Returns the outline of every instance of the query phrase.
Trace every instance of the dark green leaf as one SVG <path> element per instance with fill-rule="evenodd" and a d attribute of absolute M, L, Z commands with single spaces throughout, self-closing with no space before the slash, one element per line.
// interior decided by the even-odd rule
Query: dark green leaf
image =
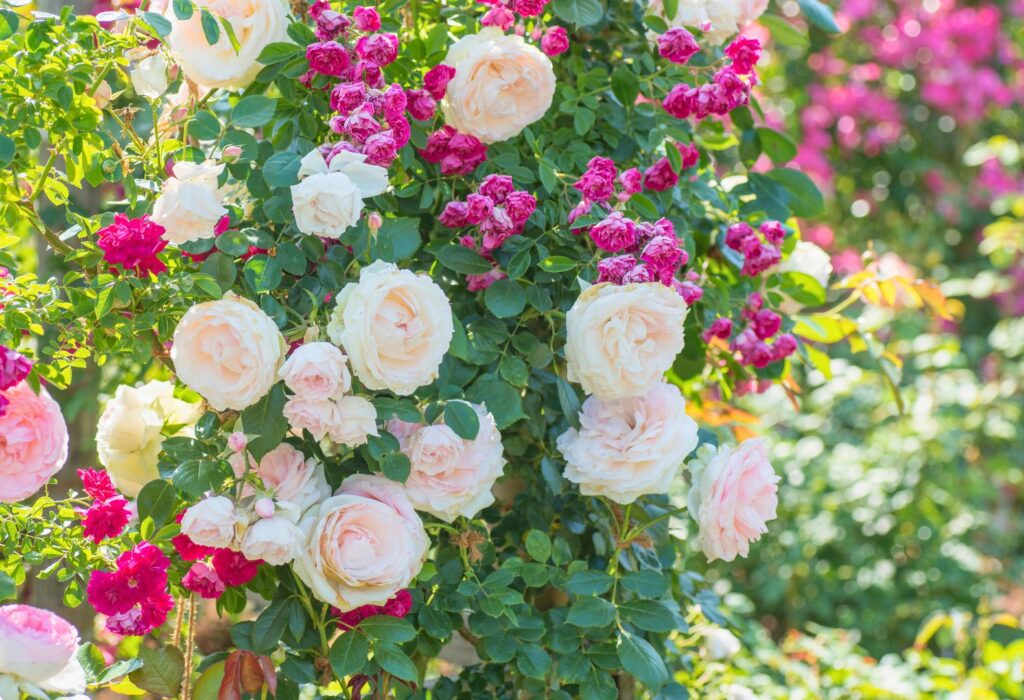
<path fill-rule="evenodd" d="M 435 255 L 441 264 L 457 272 L 465 274 L 485 274 L 493 268 L 490 263 L 476 252 L 466 247 L 459 245 L 452 245 L 439 249 Z"/>
<path fill-rule="evenodd" d="M 273 188 L 289 186 L 296 183 L 301 159 L 296 153 L 282 152 L 269 157 L 263 167 L 264 178 L 268 186 Z"/>
<path fill-rule="evenodd" d="M 206 39 L 209 45 L 215 45 L 220 37 L 221 30 L 218 21 L 208 9 L 202 8 L 200 13 L 201 19 L 201 25 Z"/>
<path fill-rule="evenodd" d="M 159 527 L 170 520 L 175 511 L 176 497 L 174 486 L 166 480 L 158 479 L 148 483 L 142 488 L 137 497 L 137 507 L 140 520 L 149 517 L 153 519 L 155 525 Z"/>
<path fill-rule="evenodd" d="M 419 678 L 418 669 L 412 660 L 398 647 L 389 643 L 374 644 L 374 658 L 383 670 L 396 677 L 411 682 L 417 682 Z"/>
<path fill-rule="evenodd" d="M 841 32 L 831 9 L 819 0 L 797 0 L 801 10 L 810 22 L 829 33 L 837 34 Z"/>
<path fill-rule="evenodd" d="M 184 659 L 182 653 L 177 647 L 171 646 L 156 648 L 142 646 L 138 652 L 138 657 L 142 662 L 144 666 L 130 674 L 131 681 L 137 686 L 158 696 L 169 697 L 175 697 L 181 685 L 184 669 Z"/>
<path fill-rule="evenodd" d="M 527 644 L 520 646 L 516 655 L 518 670 L 527 677 L 539 679 L 543 679 L 550 668 L 551 660 L 547 652 L 541 647 L 535 644 Z"/>
<path fill-rule="evenodd" d="M 237 127 L 247 128 L 263 126 L 273 118 L 276 107 L 276 100 L 260 95 L 251 95 L 243 98 L 235 105 L 231 112 L 231 122 Z"/>
<path fill-rule="evenodd" d="M 538 562 L 544 563 L 549 559 L 552 549 L 552 544 L 550 538 L 545 532 L 538 530 L 530 530 L 527 534 L 525 540 L 525 546 L 527 551 L 531 558 Z"/>
<path fill-rule="evenodd" d="M 618 651 L 619 658 L 627 672 L 633 675 L 652 691 L 657 691 L 668 679 L 668 673 L 658 652 L 644 639 L 635 635 L 622 634 L 619 638 Z"/>
<path fill-rule="evenodd" d="M 480 426 L 479 417 L 475 409 L 465 401 L 449 401 L 444 407 L 444 423 L 460 437 L 466 440 L 472 440 L 476 438 Z"/>
<path fill-rule="evenodd" d="M 526 306 L 526 294 L 521 284 L 511 279 L 502 279 L 493 283 L 485 290 L 484 297 L 485 304 L 492 314 L 499 318 L 509 318 L 519 315 Z"/>
<path fill-rule="evenodd" d="M 369 642 L 365 636 L 355 631 L 350 631 L 344 633 L 336 639 L 330 650 L 329 659 L 332 668 L 336 676 L 340 679 L 354 674 L 360 671 L 366 663 L 369 650 Z"/>
<path fill-rule="evenodd" d="M 555 14 L 562 19 L 579 27 L 595 24 L 600 21 L 603 15 L 604 9 L 599 0 L 554 0 L 551 6 Z"/>
<path fill-rule="evenodd" d="M 168 19 L 157 13 L 151 12 L 142 12 L 140 15 L 143 21 L 148 25 L 161 37 L 165 37 L 170 34 L 172 27 L 171 23 Z"/>
<path fill-rule="evenodd" d="M 270 392 L 258 402 L 244 410 L 241 417 L 246 435 L 255 435 L 249 440 L 247 448 L 255 460 L 259 460 L 268 452 L 281 443 L 288 429 L 288 423 L 282 413 L 286 398 L 282 385 L 278 384 L 272 388 Z"/>
<path fill-rule="evenodd" d="M 385 615 L 377 615 L 365 619 L 359 623 L 358 628 L 372 639 L 388 642 L 400 643 L 412 640 L 416 635 L 416 630 L 410 623 L 403 619 Z"/>
<path fill-rule="evenodd" d="M 183 21 L 190 19 L 194 12 L 194 8 L 192 0 L 172 0 L 173 11 L 176 18 Z"/>
<path fill-rule="evenodd" d="M 599 595 L 604 593 L 610 589 L 613 583 L 613 578 L 608 574 L 602 571 L 594 570 L 586 570 L 577 572 L 571 575 L 566 583 L 565 590 L 570 593 L 583 596 L 595 595 Z"/>
<path fill-rule="evenodd" d="M 616 612 L 615 606 L 606 600 L 594 597 L 583 597 L 576 600 L 570 608 L 567 619 L 568 623 L 581 627 L 603 627 L 609 625 L 614 621 Z"/>
<path fill-rule="evenodd" d="M 822 194 L 810 178 L 802 172 L 789 168 L 780 168 L 768 172 L 768 177 L 784 186 L 791 195 L 789 204 L 793 214 L 800 217 L 811 218 L 821 216 L 825 211 L 825 202 Z"/>

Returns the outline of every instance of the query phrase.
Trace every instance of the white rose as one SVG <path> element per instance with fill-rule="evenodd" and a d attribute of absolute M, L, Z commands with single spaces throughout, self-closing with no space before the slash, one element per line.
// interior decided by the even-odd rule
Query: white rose
<path fill-rule="evenodd" d="M 705 634 L 704 643 L 705 649 L 709 658 L 713 660 L 722 660 L 730 658 L 740 651 L 741 645 L 740 641 L 729 630 L 722 628 L 712 628 Z"/>
<path fill-rule="evenodd" d="M 254 561 L 262 559 L 267 563 L 274 566 L 282 565 L 291 562 L 300 551 L 303 541 L 303 533 L 295 524 L 284 517 L 276 516 L 275 517 L 260 519 L 248 528 L 242 542 L 241 551 L 245 558 Z"/>
<path fill-rule="evenodd" d="M 505 463 L 501 438 L 493 417 L 483 406 L 470 404 L 479 417 L 479 430 L 474 440 L 465 440 L 457 436 L 447 425 L 439 424 L 422 427 L 401 442 L 403 451 L 411 461 L 411 472 L 405 483 L 406 492 L 415 508 L 449 522 L 460 516 L 471 518 L 495 501 L 490 489 L 502 474 Z"/>
<path fill-rule="evenodd" d="M 805 241 L 798 241 L 790 255 L 777 266 L 775 271 L 779 273 L 793 272 L 808 275 L 826 289 L 833 270 L 830 255 L 816 244 Z M 804 306 L 786 294 L 783 301 L 779 306 L 780 310 L 789 315 L 799 312 Z"/>
<path fill-rule="evenodd" d="M 617 285 L 605 283 L 590 286 L 580 296 L 566 315 L 567 339 L 565 348 L 569 379 L 580 383 L 585 391 L 604 399 L 624 398 L 643 395 L 660 381 L 684 345 L 684 322 L 688 309 L 681 297 L 670 288 L 657 282 Z"/>
<path fill-rule="evenodd" d="M 285 351 L 285 341 L 273 320 L 252 301 L 228 294 L 224 299 L 202 303 L 191 307 L 182 318 L 175 330 L 170 355 L 179 379 L 201 395 L 219 412 L 228 409 L 241 410 L 257 402 L 266 395 L 275 382 Z"/>
<path fill-rule="evenodd" d="M 197 545 L 221 548 L 229 547 L 234 542 L 237 521 L 234 502 L 224 496 L 217 496 L 204 499 L 186 510 L 180 524 L 182 532 Z"/>
<path fill-rule="evenodd" d="M 354 373 L 368 389 L 387 389 L 399 395 L 407 395 L 435 380 L 442 360 L 449 347 L 453 333 L 452 311 L 445 293 L 429 277 L 400 269 L 394 264 L 378 261 L 361 270 L 359 281 L 347 284 L 340 293 L 327 330 L 332 341 L 342 346 L 348 355 Z"/>
<path fill-rule="evenodd" d="M 268 44 L 287 41 L 288 5 L 282 0 L 195 0 L 196 9 L 188 20 L 178 20 L 173 11 L 168 8 L 164 15 L 171 23 L 172 29 L 167 39 L 173 55 L 187 78 L 198 85 L 208 88 L 245 88 L 263 67 L 256 59 Z M 206 7 L 213 15 L 230 21 L 240 49 L 236 52 L 224 30 L 215 44 L 209 45 L 202 28 L 200 11 Z"/>
<path fill-rule="evenodd" d="M 325 478 L 323 466 L 314 459 L 306 459 L 303 453 L 288 443 L 283 443 L 268 452 L 254 465 L 256 474 L 267 491 L 280 502 L 293 504 L 300 513 L 315 505 L 330 495 L 331 490 Z M 240 478 L 246 472 L 246 457 L 239 452 L 230 456 L 228 460 Z M 252 465 L 253 461 L 250 455 L 247 462 Z M 251 494 L 251 488 L 245 494 Z"/>
<path fill-rule="evenodd" d="M 585 401 L 579 414 L 580 429 L 571 428 L 558 438 L 557 445 L 567 462 L 564 474 L 568 480 L 578 484 L 582 495 L 604 496 L 622 504 L 631 503 L 642 495 L 666 493 L 679 473 L 686 457 L 698 444 L 698 425 L 685 413 L 686 403 L 676 386 L 660 383 L 643 396 L 605 401 L 593 395 Z"/>
<path fill-rule="evenodd" d="M 279 373 L 280 377 L 294 394 L 304 399 L 313 400 L 339 399 L 351 389 L 351 379 L 344 354 L 333 344 L 325 342 L 311 342 L 298 347 L 285 362 Z"/>
<path fill-rule="evenodd" d="M 108 471 L 119 490 L 130 498 L 135 498 L 144 485 L 159 477 L 157 462 L 165 436 L 162 431 L 171 426 L 178 426 L 173 435 L 191 436 L 193 425 L 203 412 L 200 405 L 176 399 L 173 395 L 173 383 L 152 381 L 137 388 L 125 385 L 119 386 L 113 397 L 106 405 L 98 423 L 96 439 L 99 461 Z"/>
<path fill-rule="evenodd" d="M 337 402 L 336 423 L 328 428 L 328 435 L 333 442 L 351 447 L 357 447 L 366 443 L 370 435 L 375 436 L 379 435 L 376 423 L 377 414 L 374 405 L 364 397 L 346 396 Z"/>
<path fill-rule="evenodd" d="M 448 83 L 446 95 L 441 104 L 446 122 L 461 132 L 473 135 L 485 143 L 503 141 L 518 135 L 524 128 L 542 118 L 551 105 L 555 89 L 555 78 L 550 60 L 537 48 L 515 34 L 504 35 L 497 27 L 486 27 L 477 34 L 465 36 L 451 46 L 444 63 L 455 68 L 454 78 Z"/>
<path fill-rule="evenodd" d="M 155 99 L 161 97 L 166 91 L 169 84 L 167 76 L 168 65 L 162 53 L 156 53 L 140 61 L 131 72 L 130 76 L 135 92 L 139 95 Z"/>
<path fill-rule="evenodd" d="M 366 155 L 344 152 L 335 155 L 328 166 L 317 149 L 303 158 L 299 174 L 303 179 L 291 189 L 296 226 L 303 233 L 337 240 L 349 227 L 357 223 L 362 212 L 364 199 L 380 194 L 387 189 L 387 172 L 384 168 L 364 163 Z"/>
<path fill-rule="evenodd" d="M 665 15 L 664 0 L 649 0 L 647 13 L 665 19 L 669 27 L 700 27 L 708 21 L 712 26 L 704 34 L 704 39 L 711 45 L 718 46 L 748 24 L 755 21 L 766 10 L 767 0 L 679 0 L 675 16 L 670 18 Z"/>
<path fill-rule="evenodd" d="M 378 476 L 356 475 L 345 480 L 334 497 L 328 499 L 304 518 L 300 526 L 304 534 L 303 547 L 292 564 L 295 572 L 317 599 L 346 611 L 367 604 L 382 605 L 398 591 L 409 586 L 422 567 L 430 544 L 423 525 L 400 485 Z"/>
<path fill-rule="evenodd" d="M 216 180 L 225 166 L 208 161 L 200 164 L 180 160 L 173 167 L 174 176 L 164 182 L 161 194 L 154 204 L 152 219 L 165 228 L 164 238 L 171 243 L 177 244 L 215 237 L 215 225 L 228 212 L 222 203 L 223 195 Z"/>

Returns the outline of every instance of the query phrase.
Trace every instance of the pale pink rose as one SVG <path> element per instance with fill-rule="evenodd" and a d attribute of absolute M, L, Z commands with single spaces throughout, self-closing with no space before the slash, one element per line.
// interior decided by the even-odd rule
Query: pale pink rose
<path fill-rule="evenodd" d="M 422 567 L 430 544 L 422 523 L 400 485 L 378 476 L 356 475 L 345 480 L 334 497 L 328 499 L 303 519 L 300 526 L 304 534 L 303 547 L 293 562 L 294 571 L 318 599 L 345 611 L 367 604 L 382 605 L 398 591 L 408 587 Z"/>
<path fill-rule="evenodd" d="M 290 397 L 283 408 L 283 414 L 288 422 L 293 434 L 301 436 L 303 430 L 308 431 L 316 441 L 320 441 L 327 435 L 330 428 L 338 423 L 338 408 L 336 403 L 328 400 L 318 401 L 312 401 L 296 397 Z"/>
<path fill-rule="evenodd" d="M 277 374 L 284 357 L 285 341 L 273 320 L 252 301 L 228 294 L 223 299 L 194 305 L 185 313 L 175 330 L 170 355 L 179 379 L 206 399 L 213 408 L 219 411 L 228 409 L 241 410 L 257 402 L 266 395 L 277 380 Z"/>
<path fill-rule="evenodd" d="M 279 516 L 261 519 L 247 529 L 241 547 L 242 554 L 251 561 L 262 560 L 271 565 L 278 566 L 291 562 L 302 547 L 303 533 L 295 524 L 284 517 Z"/>
<path fill-rule="evenodd" d="M 386 425 L 386 430 L 398 439 L 400 444 L 404 444 L 410 437 L 424 426 L 420 423 L 415 423 L 407 422 L 396 418 L 388 421 Z"/>
<path fill-rule="evenodd" d="M 497 27 L 486 27 L 477 34 L 465 36 L 451 46 L 444 63 L 455 68 L 454 78 L 448 83 L 446 94 L 441 104 L 446 122 L 459 131 L 476 137 L 484 143 L 503 141 L 518 135 L 524 128 L 542 118 L 552 103 L 556 83 L 551 62 L 539 49 L 515 35 L 506 35 Z"/>
<path fill-rule="evenodd" d="M 188 508 L 181 521 L 181 533 L 186 535 L 197 545 L 221 548 L 228 547 L 234 542 L 236 526 L 236 511 L 234 503 L 224 495 L 207 498 Z"/>
<path fill-rule="evenodd" d="M 568 379 L 582 384 L 583 390 L 604 399 L 617 399 L 643 395 L 658 384 L 684 346 L 683 326 L 688 310 L 684 300 L 670 288 L 658 282 L 619 285 L 604 283 L 591 286 L 581 293 L 566 316 L 567 339 L 565 347 Z"/>
<path fill-rule="evenodd" d="M 702 447 L 697 456 L 690 464 L 692 480 L 688 506 L 691 515 L 699 525 L 698 542 L 709 561 L 717 559 L 732 561 L 737 556 L 747 556 L 750 542 L 757 541 L 767 530 L 766 522 L 776 518 L 778 484 L 780 480 L 769 461 L 765 443 L 760 439 L 749 439 L 734 449 L 727 446 L 720 447 L 717 451 L 709 446 Z"/>
<path fill-rule="evenodd" d="M 357 447 L 366 443 L 370 435 L 375 436 L 379 435 L 376 423 L 376 410 L 372 403 L 363 397 L 347 396 L 336 402 L 337 408 L 337 422 L 329 428 L 328 435 L 333 442 L 351 447 Z"/>
<path fill-rule="evenodd" d="M 20 697 L 16 687 L 23 682 L 57 694 L 70 695 L 85 692 L 86 681 L 83 669 L 75 657 L 80 641 L 75 627 L 50 611 L 26 605 L 0 605 L 0 692 L 13 682 L 15 689 L 7 688 L 2 697 Z"/>
<path fill-rule="evenodd" d="M 470 404 L 478 415 L 480 427 L 474 440 L 463 440 L 444 423 L 422 427 L 408 438 L 402 446 L 402 451 L 410 458 L 411 470 L 405 484 L 406 492 L 414 507 L 449 522 L 460 516 L 470 518 L 495 501 L 490 489 L 502 473 L 505 462 L 500 434 L 490 413 L 482 406 Z"/>
<path fill-rule="evenodd" d="M 306 400 L 341 399 L 351 388 L 351 379 L 344 354 L 333 344 L 325 342 L 313 342 L 301 345 L 291 355 L 280 369 L 279 376 L 296 396 Z"/>
<path fill-rule="evenodd" d="M 0 502 L 13 503 L 29 497 L 41 489 L 63 466 L 68 454 L 68 430 L 59 406 L 43 388 L 37 396 L 25 380 L 0 393 L 9 403 L 0 419 Z"/>
<path fill-rule="evenodd" d="M 584 402 L 579 416 L 580 429 L 571 428 L 558 438 L 557 446 L 566 459 L 565 478 L 579 485 L 582 495 L 604 496 L 622 504 L 631 503 L 642 495 L 667 493 L 680 472 L 686 457 L 698 444 L 698 426 L 686 413 L 686 402 L 675 385 L 659 383 L 643 396 L 625 399 L 603 400 L 593 395 Z"/>
<path fill-rule="evenodd" d="M 248 455 L 248 464 L 253 466 L 265 489 L 279 501 L 294 504 L 300 511 L 304 511 L 330 495 L 330 488 L 325 479 L 322 465 L 312 458 L 307 460 L 301 451 L 289 444 L 282 443 L 264 455 L 258 464 Z M 245 472 L 246 457 L 241 454 L 233 454 L 228 459 L 238 476 Z M 251 495 L 252 489 L 246 487 L 242 495 Z"/>

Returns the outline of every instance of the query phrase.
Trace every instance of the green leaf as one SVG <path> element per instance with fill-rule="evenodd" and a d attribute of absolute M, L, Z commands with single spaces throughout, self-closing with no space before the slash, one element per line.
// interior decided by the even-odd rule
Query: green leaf
<path fill-rule="evenodd" d="M 526 294 L 521 284 L 513 280 L 507 279 L 501 279 L 490 285 L 484 292 L 484 300 L 485 304 L 492 314 L 498 318 L 509 318 L 519 315 L 526 306 Z"/>
<path fill-rule="evenodd" d="M 564 256 L 551 256 L 539 262 L 539 267 L 546 272 L 553 273 L 557 273 L 575 269 L 578 267 L 577 263 L 569 258 Z"/>
<path fill-rule="evenodd" d="M 619 604 L 619 611 L 625 618 L 629 622 L 642 630 L 661 633 L 668 632 L 676 628 L 675 620 L 671 612 L 660 603 L 652 600 L 637 600 Z"/>
<path fill-rule="evenodd" d="M 579 420 L 578 416 L 581 406 L 578 396 L 574 388 L 567 380 L 560 376 L 556 378 L 558 400 L 563 413 L 573 427 L 579 427 Z"/>
<path fill-rule="evenodd" d="M 483 645 L 485 654 L 492 660 L 498 663 L 506 663 L 516 656 L 517 642 L 511 635 L 503 634 L 497 634 L 486 637 Z"/>
<path fill-rule="evenodd" d="M 398 647 L 389 643 L 374 644 L 374 658 L 383 670 L 396 677 L 411 682 L 418 682 L 419 678 L 418 669 L 412 660 Z"/>
<path fill-rule="evenodd" d="M 245 434 L 257 436 L 249 439 L 247 448 L 255 460 L 259 460 L 269 451 L 280 444 L 288 430 L 288 423 L 282 413 L 286 398 L 282 385 L 278 384 L 272 388 L 270 392 L 258 402 L 243 411 L 241 418 Z"/>
<path fill-rule="evenodd" d="M 586 570 L 576 572 L 570 576 L 565 586 L 566 591 L 575 595 L 586 596 L 603 594 L 611 588 L 614 580 L 610 575 L 602 571 L 594 570 Z"/>
<path fill-rule="evenodd" d="M 220 24 L 228 38 L 230 44 L 236 55 L 241 51 L 241 47 L 236 35 L 233 27 L 229 20 L 224 17 L 218 17 Z"/>
<path fill-rule="evenodd" d="M 148 517 L 153 519 L 155 525 L 159 527 L 170 520 L 171 516 L 175 514 L 176 495 L 174 486 L 169 481 L 158 479 L 148 483 L 142 488 L 137 497 L 137 508 L 140 521 Z"/>
<path fill-rule="evenodd" d="M 283 152 L 272 155 L 263 165 L 263 175 L 267 185 L 273 188 L 289 186 L 296 183 L 301 159 L 296 153 Z"/>
<path fill-rule="evenodd" d="M 471 405 L 463 401 L 449 401 L 444 407 L 444 423 L 460 437 L 466 440 L 472 440 L 476 438 L 480 426 L 478 414 Z"/>
<path fill-rule="evenodd" d="M 16 144 L 11 138 L 6 135 L 0 134 L 0 167 L 4 167 L 13 161 L 16 154 Z"/>
<path fill-rule="evenodd" d="M 749 189 L 756 195 L 756 202 L 752 205 L 755 210 L 759 209 L 765 212 L 769 217 L 785 221 L 789 216 L 789 209 L 790 195 L 788 190 L 778 182 L 760 173 L 749 173 L 748 178 Z"/>
<path fill-rule="evenodd" d="M 619 696 L 617 687 L 612 677 L 609 673 L 593 668 L 583 681 L 580 687 L 582 697 L 588 700 L 616 700 Z"/>
<path fill-rule="evenodd" d="M 336 676 L 340 679 L 354 674 L 360 671 L 366 663 L 369 650 L 369 642 L 365 636 L 355 631 L 350 631 L 342 634 L 335 641 L 329 652 L 329 661 Z"/>
<path fill-rule="evenodd" d="M 616 611 L 615 606 L 607 600 L 594 597 L 583 597 L 577 599 L 570 608 L 567 618 L 567 623 L 582 627 L 604 627 L 611 624 L 615 620 Z"/>
<path fill-rule="evenodd" d="M 230 120 L 237 127 L 247 128 L 263 126 L 273 118 L 276 108 L 276 100 L 262 95 L 250 95 L 241 99 L 232 109 Z"/>
<path fill-rule="evenodd" d="M 256 60 L 263 65 L 272 65 L 293 59 L 301 55 L 305 56 L 305 49 L 297 44 L 288 42 L 276 42 L 266 45 Z"/>
<path fill-rule="evenodd" d="M 545 562 L 551 557 L 552 545 L 550 538 L 545 532 L 538 530 L 530 530 L 527 534 L 525 540 L 525 547 L 530 557 L 536 561 L 541 563 Z"/>
<path fill-rule="evenodd" d="M 618 656 L 626 671 L 633 675 L 652 691 L 657 691 L 668 679 L 668 673 L 658 652 L 644 639 L 636 635 L 620 634 L 618 648 Z"/>
<path fill-rule="evenodd" d="M 551 6 L 554 12 L 558 17 L 579 27 L 595 24 L 601 20 L 604 12 L 604 8 L 599 0 L 554 0 Z"/>
<path fill-rule="evenodd" d="M 594 112 L 578 105 L 573 114 L 574 120 L 574 128 L 577 134 L 582 136 L 588 133 L 596 120 L 596 116 Z"/>
<path fill-rule="evenodd" d="M 767 175 L 768 177 L 784 186 L 791 196 L 789 204 L 793 214 L 800 217 L 811 218 L 819 217 L 825 213 L 825 206 L 824 197 L 812 180 L 805 173 L 789 168 L 781 168 L 770 171 Z"/>
<path fill-rule="evenodd" d="M 764 14 L 758 19 L 758 23 L 768 28 L 773 39 L 782 45 L 799 49 L 806 49 L 811 43 L 806 33 L 802 31 L 781 16 L 769 14 Z"/>
<path fill-rule="evenodd" d="M 772 129 L 764 127 L 757 127 L 756 132 L 760 140 L 761 145 L 764 152 L 776 165 L 780 165 L 793 159 L 797 154 L 797 146 L 785 135 Z"/>
<path fill-rule="evenodd" d="M 192 0 L 173 0 L 172 5 L 174 14 L 177 19 L 184 21 L 190 19 L 194 12 L 194 6 Z"/>
<path fill-rule="evenodd" d="M 625 107 L 629 108 L 633 106 L 639 93 L 640 87 L 640 82 L 637 76 L 631 71 L 623 67 L 619 67 L 612 73 L 611 80 L 612 89 L 614 94 Z"/>
<path fill-rule="evenodd" d="M 262 654 L 268 654 L 274 651 L 285 632 L 291 615 L 291 603 L 299 603 L 293 599 L 273 601 L 259 616 L 255 621 L 251 633 L 251 640 L 254 652 Z"/>
<path fill-rule="evenodd" d="M 0 600 L 13 599 L 16 595 L 16 585 L 12 577 L 7 573 L 3 571 L 0 571 Z"/>
<path fill-rule="evenodd" d="M 467 274 L 484 274 L 492 270 L 492 265 L 475 251 L 460 245 L 451 245 L 440 249 L 435 254 L 439 262 L 446 267 L 460 273 Z"/>
<path fill-rule="evenodd" d="M 5 41 L 16 33 L 20 25 L 20 20 L 18 15 L 11 10 L 4 8 L 0 10 L 0 41 Z"/>
<path fill-rule="evenodd" d="M 184 659 L 182 653 L 177 647 L 169 646 L 154 648 L 143 646 L 138 650 L 138 657 L 142 662 L 144 666 L 130 674 L 130 681 L 140 688 L 161 697 L 175 697 L 180 689 L 184 671 Z"/>
<path fill-rule="evenodd" d="M 797 0 L 801 10 L 810 22 L 814 24 L 826 32 L 836 34 L 840 33 L 841 31 L 830 8 L 819 0 Z"/>
<path fill-rule="evenodd" d="M 377 233 L 376 240 L 380 242 L 386 241 L 389 254 L 385 256 L 378 253 L 375 258 L 393 262 L 409 258 L 420 248 L 422 240 L 419 228 L 419 220 L 411 217 L 404 217 L 393 219 L 384 219 L 382 227 Z M 377 246 L 371 247 L 371 252 L 377 252 Z"/>
<path fill-rule="evenodd" d="M 237 271 L 234 261 L 228 256 L 219 252 L 215 252 L 202 263 L 201 271 L 213 278 L 216 282 L 222 293 L 226 292 L 231 289 L 237 276 Z"/>
<path fill-rule="evenodd" d="M 257 293 L 272 291 L 280 286 L 283 280 L 282 262 L 278 259 L 263 255 L 256 255 L 248 260 L 243 269 L 243 274 L 250 288 Z"/>
<path fill-rule="evenodd" d="M 386 615 L 376 615 L 365 619 L 359 623 L 358 628 L 372 639 L 387 642 L 400 643 L 412 640 L 417 635 L 414 627 L 404 619 Z"/>
<path fill-rule="evenodd" d="M 158 13 L 150 12 L 142 12 L 140 15 L 143 21 L 156 32 L 157 36 L 164 37 L 169 35 L 172 29 L 171 22 L 166 18 Z"/>
<path fill-rule="evenodd" d="M 183 462 L 171 473 L 170 478 L 176 488 L 192 496 L 198 497 L 207 491 L 213 490 L 222 485 L 225 480 L 232 472 L 230 465 L 224 460 L 210 461 L 188 460 Z"/>
<path fill-rule="evenodd" d="M 467 391 L 465 399 L 471 402 L 484 405 L 494 418 L 497 429 L 503 429 L 525 417 L 522 407 L 522 397 L 517 389 L 491 375 L 485 375 L 473 383 Z"/>
<path fill-rule="evenodd" d="M 220 37 L 220 27 L 218 21 L 208 9 L 202 7 L 201 14 L 201 25 L 206 39 L 209 45 L 213 45 L 217 43 Z"/>
<path fill-rule="evenodd" d="M 551 665 L 551 659 L 547 652 L 541 647 L 535 644 L 525 644 L 520 647 L 516 655 L 517 659 L 517 668 L 524 675 L 531 678 L 540 679 L 544 679 Z"/>
<path fill-rule="evenodd" d="M 651 598 L 661 597 L 668 589 L 668 581 L 664 575 L 656 571 L 647 569 L 629 573 L 621 579 L 622 585 L 628 590 L 644 597 Z"/>
<path fill-rule="evenodd" d="M 827 296 L 826 290 L 816 279 L 804 273 L 794 272 L 789 272 L 781 274 L 781 291 L 803 306 L 819 306 L 825 303 Z"/>
<path fill-rule="evenodd" d="M 666 32 L 668 29 L 668 25 L 662 17 L 655 15 L 647 15 L 643 17 L 643 23 L 651 30 L 659 34 Z"/>

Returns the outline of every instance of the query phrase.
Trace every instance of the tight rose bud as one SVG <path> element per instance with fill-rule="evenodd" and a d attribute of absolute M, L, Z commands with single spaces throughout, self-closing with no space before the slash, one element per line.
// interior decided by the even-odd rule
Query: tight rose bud
<path fill-rule="evenodd" d="M 552 26 L 543 35 L 541 39 L 541 49 L 547 56 L 556 56 L 566 52 L 569 48 L 569 40 L 567 32 L 562 26 Z"/>
<path fill-rule="evenodd" d="M 226 163 L 233 163 L 237 161 L 242 154 L 242 150 L 240 146 L 235 145 L 231 145 L 224 148 L 221 160 Z"/>
<path fill-rule="evenodd" d="M 264 519 L 273 517 L 275 512 L 275 506 L 274 501 L 270 498 L 265 497 L 257 500 L 254 505 L 255 512 L 259 517 Z"/>
<path fill-rule="evenodd" d="M 236 431 L 229 435 L 227 443 L 230 450 L 236 453 L 241 453 L 247 447 L 247 438 L 245 433 Z"/>
<path fill-rule="evenodd" d="M 367 218 L 367 226 L 371 233 L 376 233 L 383 226 L 383 220 L 381 215 L 377 212 L 371 212 Z"/>

